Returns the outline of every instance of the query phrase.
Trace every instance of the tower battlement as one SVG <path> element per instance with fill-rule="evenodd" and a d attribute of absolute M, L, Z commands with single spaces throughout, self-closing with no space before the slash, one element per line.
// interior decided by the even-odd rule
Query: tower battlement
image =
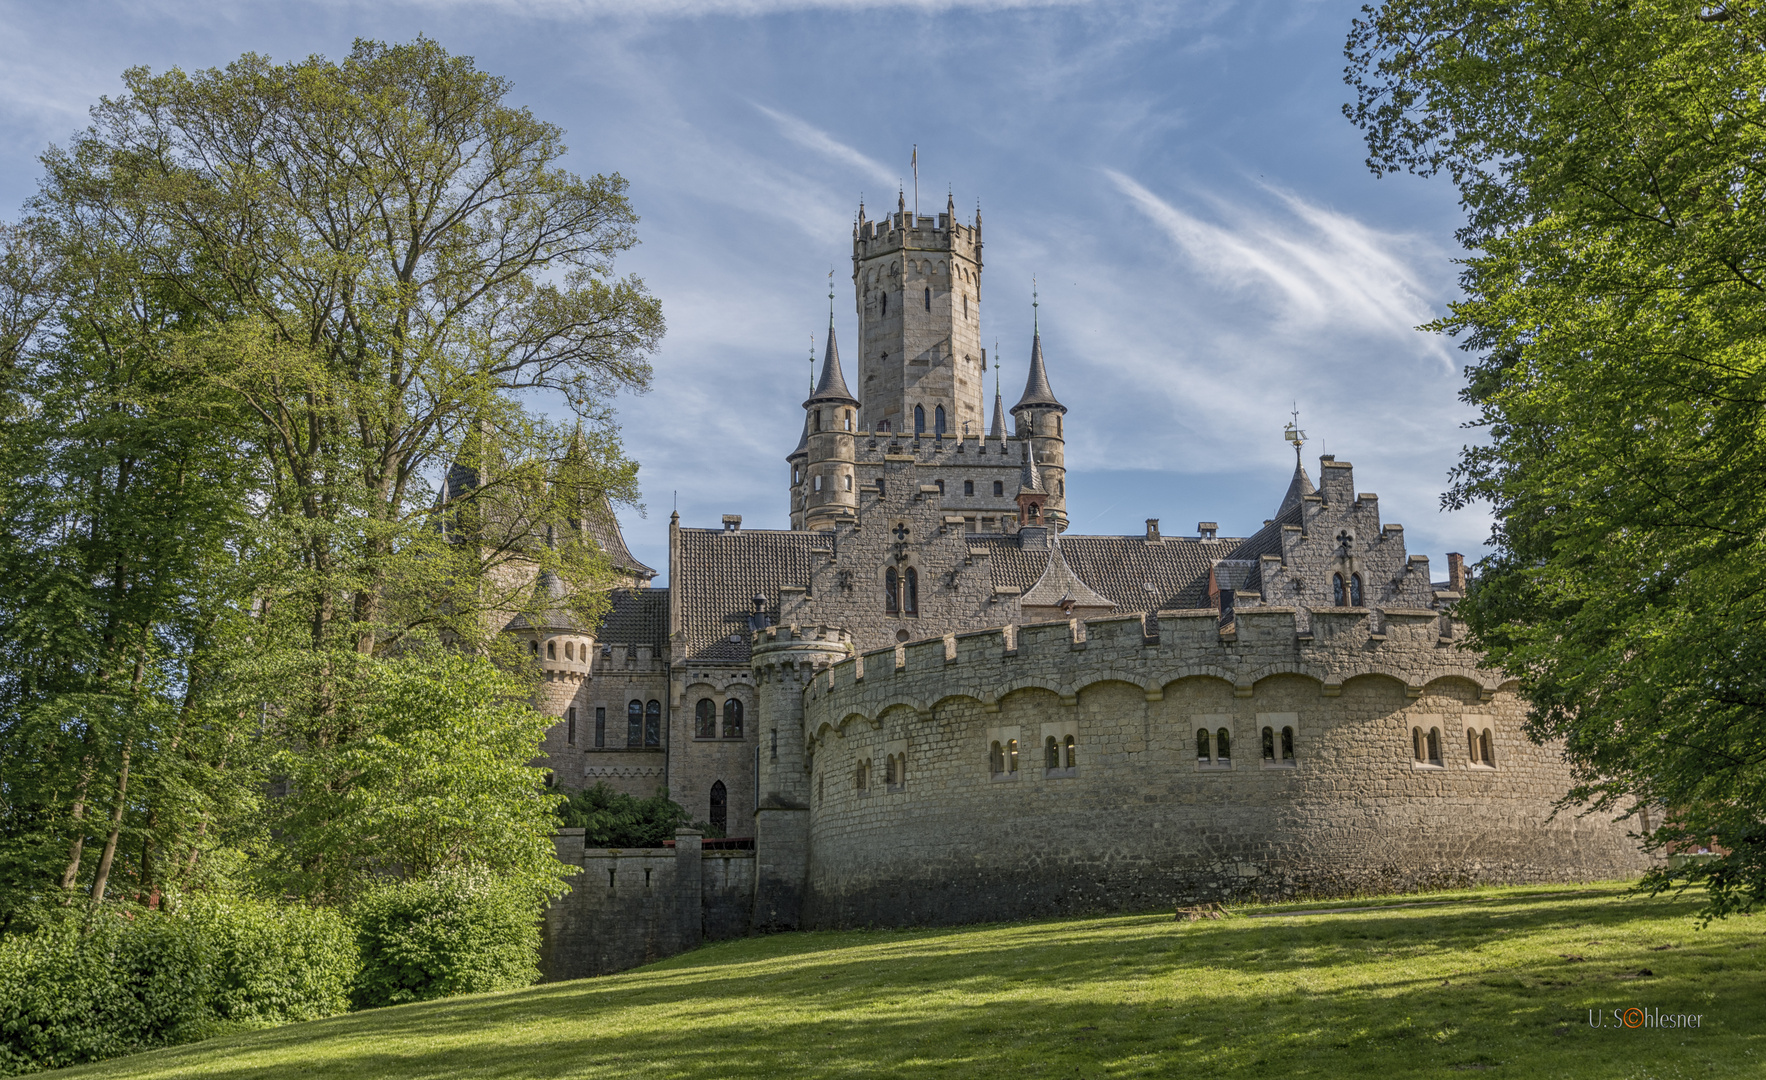
<path fill-rule="evenodd" d="M 906 247 L 945 250 L 956 248 L 978 251 L 981 241 L 980 226 L 954 221 L 950 214 L 942 213 L 933 216 L 898 213 L 879 220 L 860 219 L 854 230 L 854 260 L 877 256 Z"/>

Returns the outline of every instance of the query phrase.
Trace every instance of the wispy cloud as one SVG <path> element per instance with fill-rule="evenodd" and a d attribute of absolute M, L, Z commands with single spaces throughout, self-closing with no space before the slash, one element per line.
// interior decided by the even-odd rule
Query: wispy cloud
<path fill-rule="evenodd" d="M 828 133 L 794 116 L 753 102 L 756 109 L 775 123 L 783 135 L 791 141 L 836 163 L 850 167 L 886 186 L 896 183 L 900 178 L 899 173 L 891 171 L 881 163 L 833 137 Z"/>
<path fill-rule="evenodd" d="M 1414 328 L 1434 317 L 1428 287 L 1410 257 L 1425 245 L 1417 238 L 1378 231 L 1347 215 L 1326 209 L 1288 192 L 1265 187 L 1285 214 L 1211 198 L 1222 221 L 1207 221 L 1170 203 L 1120 171 L 1105 170 L 1107 176 L 1135 207 L 1176 243 L 1202 274 L 1239 286 L 1261 287 L 1272 293 L 1280 306 L 1279 317 L 1302 328 L 1334 327 L 1394 335 L 1415 343 L 1419 337 Z"/>

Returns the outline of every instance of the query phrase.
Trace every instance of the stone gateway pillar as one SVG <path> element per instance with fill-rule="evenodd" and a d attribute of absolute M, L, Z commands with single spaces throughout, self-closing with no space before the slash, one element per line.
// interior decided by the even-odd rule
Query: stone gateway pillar
<path fill-rule="evenodd" d="M 827 627 L 805 628 L 770 627 L 754 635 L 751 660 L 757 695 L 760 739 L 759 800 L 755 815 L 756 866 L 752 924 L 756 933 L 798 928 L 803 908 L 809 856 L 811 796 L 803 726 L 803 692 L 810 682 L 830 665 L 851 655 L 850 635 Z"/>

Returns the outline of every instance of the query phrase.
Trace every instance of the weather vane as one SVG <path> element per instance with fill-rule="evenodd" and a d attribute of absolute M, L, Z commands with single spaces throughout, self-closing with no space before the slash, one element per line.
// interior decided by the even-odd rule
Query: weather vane
<path fill-rule="evenodd" d="M 1297 402 L 1295 402 L 1291 416 L 1291 422 L 1285 427 L 1284 438 L 1295 447 L 1297 466 L 1300 461 L 1301 449 L 1306 438 L 1306 433 L 1298 427 L 1298 419 Z"/>
<path fill-rule="evenodd" d="M 814 336 L 812 332 L 809 336 L 809 353 L 808 357 L 809 369 L 809 393 L 814 396 L 815 382 L 814 366 L 815 362 Z"/>
<path fill-rule="evenodd" d="M 1038 315 L 1039 300 L 1037 286 L 1037 278 L 1033 274 L 1033 331 L 1039 330 Z"/>
<path fill-rule="evenodd" d="M 828 273 L 829 285 L 829 291 L 828 296 L 830 303 L 830 323 L 832 324 L 834 313 L 835 290 L 834 285 L 834 268 L 831 266 Z"/>

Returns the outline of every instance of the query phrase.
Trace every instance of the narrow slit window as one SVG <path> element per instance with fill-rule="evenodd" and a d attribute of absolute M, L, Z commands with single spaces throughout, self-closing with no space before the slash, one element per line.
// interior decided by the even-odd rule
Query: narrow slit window
<path fill-rule="evenodd" d="M 1429 764 L 1441 765 L 1440 740 L 1439 729 L 1431 727 L 1427 734 L 1427 750 Z"/>
<path fill-rule="evenodd" d="M 1216 754 L 1218 762 L 1225 763 L 1231 760 L 1231 738 L 1229 729 L 1222 727 L 1216 733 Z"/>
<path fill-rule="evenodd" d="M 728 797 L 726 785 L 719 779 L 712 785 L 709 796 L 709 823 L 713 832 L 721 836 L 727 833 L 728 815 Z"/>
<path fill-rule="evenodd" d="M 1196 733 L 1196 755 L 1199 763 L 1207 763 L 1211 762 L 1210 747 L 1210 737 L 1207 729 L 1198 729 Z"/>
<path fill-rule="evenodd" d="M 1076 769 L 1076 745 L 1074 736 L 1070 735 L 1065 737 L 1064 745 L 1065 759 L 1065 767 L 1069 769 Z"/>
<path fill-rule="evenodd" d="M 1363 591 L 1362 580 L 1358 573 L 1350 575 L 1350 606 L 1357 607 L 1363 606 Z"/>
<path fill-rule="evenodd" d="M 576 714 L 577 710 L 574 706 L 567 709 L 567 743 L 570 745 L 576 745 Z"/>
<path fill-rule="evenodd" d="M 947 430 L 945 408 L 941 405 L 935 406 L 934 417 L 934 432 L 936 436 L 942 437 Z"/>
<path fill-rule="evenodd" d="M 606 744 L 606 708 L 598 705 L 595 709 L 594 747 L 599 748 L 604 748 Z"/>
<path fill-rule="evenodd" d="M 628 720 L 627 747 L 641 747 L 643 738 L 643 718 L 644 706 L 642 701 L 634 699 L 628 703 Z"/>
<path fill-rule="evenodd" d="M 1045 738 L 1045 769 L 1054 770 L 1060 768 L 1060 753 L 1056 738 L 1052 735 Z"/>
<path fill-rule="evenodd" d="M 931 305 L 932 291 L 929 286 L 924 289 L 924 305 L 926 311 L 931 311 Z"/>
<path fill-rule="evenodd" d="M 1344 580 L 1341 574 L 1333 574 L 1333 601 L 1336 606 L 1347 606 L 1348 603 Z"/>
<path fill-rule="evenodd" d="M 918 615 L 917 605 L 918 579 L 917 570 L 910 566 L 905 573 L 903 608 L 905 615 Z"/>
<path fill-rule="evenodd" d="M 1262 749 L 1262 760 L 1274 762 L 1275 758 L 1275 735 L 1272 727 L 1265 726 L 1261 731 Z"/>
<path fill-rule="evenodd" d="M 1282 761 L 1291 763 L 1295 760 L 1294 749 L 1294 729 L 1290 726 L 1283 726 L 1281 737 Z"/>
<path fill-rule="evenodd" d="M 1491 730 L 1487 728 L 1482 731 L 1480 738 L 1480 745 L 1482 761 L 1485 766 L 1495 767 L 1492 735 Z"/>
<path fill-rule="evenodd" d="M 1007 740 L 1006 752 L 1007 756 L 1007 773 L 1014 773 L 1018 772 L 1019 756 L 1019 748 L 1017 739 Z"/>
<path fill-rule="evenodd" d="M 897 570 L 893 567 L 886 568 L 884 583 L 886 613 L 893 614 L 898 613 L 899 609 L 898 590 L 899 579 Z"/>
<path fill-rule="evenodd" d="M 659 747 L 661 742 L 661 703 L 657 700 L 652 700 L 647 703 L 645 712 L 644 743 L 645 747 Z"/>
<path fill-rule="evenodd" d="M 916 405 L 914 409 L 914 434 L 917 436 L 924 434 L 926 428 L 925 419 L 925 413 L 922 405 Z"/>
<path fill-rule="evenodd" d="M 1413 756 L 1415 761 L 1420 762 L 1425 761 L 1425 752 L 1423 734 L 1420 727 L 1413 727 L 1412 735 L 1413 741 Z"/>
<path fill-rule="evenodd" d="M 1004 773 L 1004 755 L 1002 745 L 999 741 L 992 741 L 989 752 L 989 772 L 994 775 L 1000 775 Z"/>

